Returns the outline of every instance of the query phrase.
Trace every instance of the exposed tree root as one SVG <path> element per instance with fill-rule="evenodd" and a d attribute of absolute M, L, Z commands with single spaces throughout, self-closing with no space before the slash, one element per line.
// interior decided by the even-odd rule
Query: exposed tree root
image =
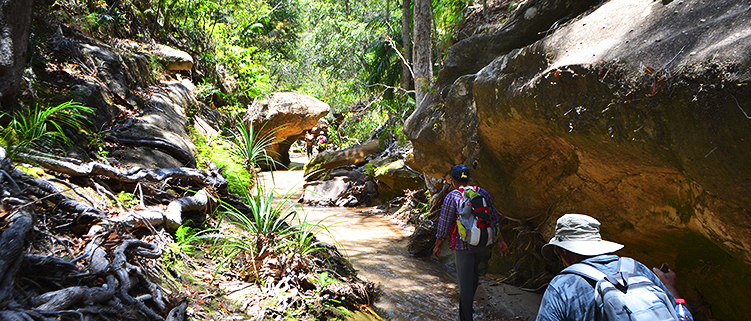
<path fill-rule="evenodd" d="M 162 182 L 168 179 L 180 179 L 188 181 L 196 185 L 203 186 L 210 186 L 218 189 L 226 186 L 227 182 L 219 173 L 207 173 L 198 169 L 186 168 L 148 169 L 137 167 L 124 171 L 109 165 L 96 162 L 77 164 L 70 162 L 33 155 L 21 155 L 27 160 L 54 171 L 76 177 L 100 175 L 122 182 L 131 183 L 136 183 L 141 181 L 158 182 Z"/>
<path fill-rule="evenodd" d="M 157 204 L 113 218 L 109 212 L 81 193 L 68 193 L 81 188 L 67 181 L 55 179 L 56 185 L 47 180 L 30 176 L 12 165 L 8 159 L 0 159 L 0 223 L 5 226 L 0 237 L 0 310 L 0 320 L 185 320 L 187 305 L 182 297 L 170 297 L 163 289 L 148 278 L 135 258 L 158 259 L 162 253 L 160 246 L 123 235 L 123 229 L 148 226 L 155 232 L 154 227 L 165 222 L 173 228 L 183 223 L 182 214 L 191 211 L 205 212 L 211 204 L 209 194 L 224 189 L 226 182 L 219 172 L 210 173 L 188 168 L 146 170 L 142 168 L 125 171 L 101 163 L 86 163 L 50 157 L 24 155 L 27 159 L 71 178 L 103 176 L 118 183 L 161 183 L 163 188 L 170 182 L 177 184 L 177 188 L 201 190 L 194 195 L 175 199 L 164 210 Z M 89 239 L 75 258 L 69 245 L 74 245 L 69 236 L 56 236 L 50 228 L 63 229 Z M 40 247 L 34 237 L 51 238 L 50 245 Z M 143 220 L 144 216 L 137 213 L 157 213 L 159 220 Z M 61 249 L 68 256 L 68 260 L 54 256 Z M 91 236 L 81 235 L 85 231 L 99 233 Z M 101 180 L 98 189 L 108 189 Z M 138 220 L 121 219 L 129 216 L 142 219 Z M 80 202 L 65 194 L 85 200 Z M 77 226 L 88 227 L 83 229 L 70 229 Z M 224 198 L 233 199 L 227 193 Z"/>
<path fill-rule="evenodd" d="M 196 166 L 196 160 L 191 154 L 178 146 L 164 139 L 153 137 L 149 139 L 139 138 L 132 138 L 109 135 L 106 135 L 105 138 L 107 141 L 116 142 L 124 145 L 133 146 L 149 147 L 163 150 L 183 163 L 184 165 L 192 168 Z"/>

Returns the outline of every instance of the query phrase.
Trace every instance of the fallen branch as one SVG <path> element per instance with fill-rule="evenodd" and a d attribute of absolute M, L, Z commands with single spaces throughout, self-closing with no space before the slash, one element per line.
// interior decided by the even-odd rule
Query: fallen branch
<path fill-rule="evenodd" d="M 164 225 L 168 230 L 173 231 L 183 223 L 182 214 L 188 211 L 205 211 L 209 203 L 209 199 L 207 191 L 203 189 L 194 195 L 181 198 L 170 202 L 166 210 L 162 211 L 158 209 L 150 208 L 128 212 L 127 214 L 117 217 L 111 219 L 111 221 L 121 223 L 131 227 L 141 227 L 149 225 L 154 226 Z"/>

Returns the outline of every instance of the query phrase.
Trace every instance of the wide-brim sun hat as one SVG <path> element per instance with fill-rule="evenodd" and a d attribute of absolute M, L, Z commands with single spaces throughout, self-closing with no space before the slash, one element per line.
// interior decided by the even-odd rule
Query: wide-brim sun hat
<path fill-rule="evenodd" d="M 542 248 L 542 255 L 548 260 L 555 260 L 554 248 L 557 246 L 565 249 L 571 252 L 585 256 L 594 256 L 604 254 L 612 253 L 623 248 L 622 244 L 609 241 L 603 240 L 600 233 L 600 222 L 590 216 L 582 214 L 565 214 L 557 220 L 555 231 L 555 236 L 546 244 Z"/>

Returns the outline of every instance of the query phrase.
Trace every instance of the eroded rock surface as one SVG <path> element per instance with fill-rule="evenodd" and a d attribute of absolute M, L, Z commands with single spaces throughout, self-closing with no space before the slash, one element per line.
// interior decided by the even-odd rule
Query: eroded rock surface
<path fill-rule="evenodd" d="M 447 84 L 441 104 L 416 111 L 404 128 L 414 145 L 415 164 L 430 176 L 445 177 L 456 162 L 471 165 L 474 181 L 490 192 L 499 210 L 513 221 L 507 232 L 519 250 L 512 257 L 517 280 L 521 285 L 543 272 L 538 247 L 552 236 L 555 220 L 563 213 L 577 212 L 590 214 L 602 221 L 604 236 L 627 245 L 619 254 L 631 256 L 653 267 L 669 261 L 681 277 L 679 288 L 700 316 L 722 319 L 747 319 L 751 314 L 751 305 L 737 303 L 751 288 L 745 276 L 751 261 L 751 195 L 751 141 L 751 92 L 747 84 L 751 77 L 751 12 L 747 4 L 734 1 L 668 1 L 628 0 L 605 2 L 557 28 L 539 42 L 499 55 L 476 73 L 470 67 L 465 74 L 440 75 L 437 84 Z M 453 58 L 482 53 L 452 50 Z"/>

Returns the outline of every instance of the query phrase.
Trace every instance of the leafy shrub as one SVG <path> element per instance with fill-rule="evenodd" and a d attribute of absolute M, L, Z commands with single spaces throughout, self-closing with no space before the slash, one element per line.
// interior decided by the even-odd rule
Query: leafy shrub
<path fill-rule="evenodd" d="M 121 203 L 123 206 L 128 207 L 134 206 L 140 203 L 140 200 L 136 197 L 134 197 L 134 194 L 126 192 L 127 191 L 120 191 L 116 196 L 116 201 Z"/>

